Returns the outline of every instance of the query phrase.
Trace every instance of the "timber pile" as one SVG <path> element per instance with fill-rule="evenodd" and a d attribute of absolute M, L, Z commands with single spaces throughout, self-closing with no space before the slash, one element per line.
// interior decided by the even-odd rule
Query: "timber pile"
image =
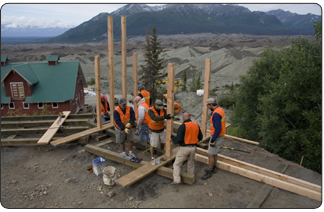
<path fill-rule="evenodd" d="M 46 133 L 53 124 L 55 124 L 58 117 L 57 115 L 47 115 L 43 116 L 25 116 L 5 117 L 1 117 L 1 146 L 36 146 L 41 137 Z M 62 138 L 66 136 L 86 130 L 89 128 L 87 123 L 89 119 L 94 116 L 90 113 L 86 114 L 70 114 L 62 124 L 62 126 L 57 128 L 57 132 L 52 135 L 54 136 L 48 140 L 53 141 Z M 85 142 L 85 138 L 83 138 L 78 142 Z"/>

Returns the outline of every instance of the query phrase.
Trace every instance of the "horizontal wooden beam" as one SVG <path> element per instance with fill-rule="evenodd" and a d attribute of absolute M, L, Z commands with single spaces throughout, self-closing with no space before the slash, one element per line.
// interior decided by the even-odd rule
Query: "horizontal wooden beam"
<path fill-rule="evenodd" d="M 35 116 L 1 116 L 1 122 L 4 121 L 19 121 L 42 120 L 53 120 L 53 121 L 59 116 L 57 115 L 39 115 Z M 83 114 L 73 114 L 69 115 L 68 119 L 89 119 L 93 118 L 93 113 L 85 113 Z"/>
<path fill-rule="evenodd" d="M 243 162 L 247 167 L 249 166 L 253 168 L 249 169 L 243 168 L 229 163 L 222 161 L 219 154 L 218 155 L 217 166 L 221 169 L 237 174 L 241 175 L 248 178 L 274 186 L 309 198 L 314 199 L 321 202 L 321 187 L 315 184 L 304 181 L 276 172 L 259 167 Z M 208 164 L 208 157 L 200 154 L 195 154 L 195 160 Z M 261 171 L 254 171 L 256 167 Z M 266 173 L 273 173 L 267 176 Z M 283 175 L 283 178 L 279 177 Z M 291 183 L 293 182 L 299 182 L 297 183 Z"/>
<path fill-rule="evenodd" d="M 100 132 L 107 129 L 114 127 L 114 124 L 108 123 L 110 124 L 107 124 L 103 125 L 101 129 L 95 128 L 90 129 L 74 134 L 55 141 L 49 142 L 54 146 L 56 146 L 73 141 L 82 137 L 84 137 L 94 133 Z"/>
<path fill-rule="evenodd" d="M 255 145 L 259 145 L 259 142 L 257 142 L 241 138 L 229 135 L 227 135 L 226 133 L 225 138 L 227 138 L 240 141 L 247 143 L 254 144 Z"/>
<path fill-rule="evenodd" d="M 85 151 L 86 151 L 104 158 L 107 159 L 121 163 L 136 168 L 138 168 L 150 162 L 143 161 L 143 159 L 140 163 L 130 162 L 130 161 L 120 157 L 119 153 L 114 152 L 103 148 L 97 147 L 89 144 L 85 146 Z M 156 170 L 156 174 L 166 177 L 170 179 L 173 179 L 173 169 L 164 167 L 160 167 Z M 182 172 L 180 174 L 182 182 L 186 183 L 187 184 L 193 184 L 195 180 L 195 175 Z"/>
<path fill-rule="evenodd" d="M 21 138 L 11 139 L 7 138 L 5 139 L 1 139 L 1 146 L 36 146 L 38 141 L 41 138 Z M 53 137 L 52 140 L 56 140 L 64 137 Z"/>
<path fill-rule="evenodd" d="M 32 127 L 51 126 L 51 125 L 53 122 L 53 120 L 29 120 L 25 121 L 1 121 L 1 128 L 11 128 L 18 127 L 16 128 L 28 127 Z M 74 126 L 87 125 L 87 123 L 89 119 L 66 119 L 63 125 L 66 126 Z"/>
<path fill-rule="evenodd" d="M 10 135 L 14 134 L 19 135 L 38 134 L 43 134 L 50 128 L 46 128 L 42 127 L 43 128 L 29 128 L 23 129 L 25 128 L 9 129 L 1 129 L 1 134 L 4 135 Z M 63 133 L 68 134 L 77 133 L 88 129 L 88 127 L 70 127 L 66 128 L 62 127 L 58 129 L 58 133 Z"/>

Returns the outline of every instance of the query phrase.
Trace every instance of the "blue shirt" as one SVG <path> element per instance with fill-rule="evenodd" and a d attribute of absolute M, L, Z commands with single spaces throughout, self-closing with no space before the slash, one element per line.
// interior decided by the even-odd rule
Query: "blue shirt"
<path fill-rule="evenodd" d="M 216 113 L 214 113 L 212 118 L 213 126 L 215 129 L 213 136 L 212 134 L 212 139 L 215 140 L 217 139 L 221 130 L 221 122 L 222 118 L 220 114 Z"/>
<path fill-rule="evenodd" d="M 120 129 L 120 130 L 124 130 L 125 128 L 124 124 L 122 123 L 120 119 L 120 115 L 118 111 L 115 110 L 113 114 L 115 123 L 117 124 Z M 132 126 L 133 125 L 136 119 L 135 120 L 135 115 L 134 111 L 132 107 L 130 107 L 130 118 L 129 122 Z M 124 110 L 123 111 L 120 107 L 121 111 L 125 114 L 126 113 L 126 109 Z"/>

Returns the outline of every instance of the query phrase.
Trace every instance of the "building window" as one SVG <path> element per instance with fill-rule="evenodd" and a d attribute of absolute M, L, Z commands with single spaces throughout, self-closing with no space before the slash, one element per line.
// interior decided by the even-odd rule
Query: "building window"
<path fill-rule="evenodd" d="M 9 109 L 15 109 L 15 106 L 13 102 L 10 102 L 9 105 Z"/>
<path fill-rule="evenodd" d="M 24 90 L 23 83 L 21 82 L 17 83 L 10 83 L 11 85 L 11 90 L 13 99 L 14 98 L 23 98 L 25 97 L 24 92 Z"/>
<path fill-rule="evenodd" d="M 1 109 L 3 109 L 3 104 L 1 102 Z"/>
<path fill-rule="evenodd" d="M 38 103 L 38 107 L 39 109 L 43 109 L 44 108 L 44 104 L 42 103 Z"/>
<path fill-rule="evenodd" d="M 57 102 L 53 102 L 52 104 L 52 108 L 58 108 L 58 103 Z"/>
<path fill-rule="evenodd" d="M 23 102 L 23 108 L 25 109 L 29 109 L 29 103 Z"/>

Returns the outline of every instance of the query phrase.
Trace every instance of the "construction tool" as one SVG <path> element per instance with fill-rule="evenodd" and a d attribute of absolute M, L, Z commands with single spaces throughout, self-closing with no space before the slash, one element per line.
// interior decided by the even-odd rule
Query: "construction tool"
<path fill-rule="evenodd" d="M 245 152 L 245 153 L 249 153 L 251 152 L 242 150 L 229 147 L 227 147 L 223 145 L 222 148 L 227 149 L 238 151 Z"/>
<path fill-rule="evenodd" d="M 65 114 L 64 116 L 62 112 L 59 112 L 59 118 L 57 122 L 58 125 L 63 117 L 64 118 L 65 118 Z"/>

